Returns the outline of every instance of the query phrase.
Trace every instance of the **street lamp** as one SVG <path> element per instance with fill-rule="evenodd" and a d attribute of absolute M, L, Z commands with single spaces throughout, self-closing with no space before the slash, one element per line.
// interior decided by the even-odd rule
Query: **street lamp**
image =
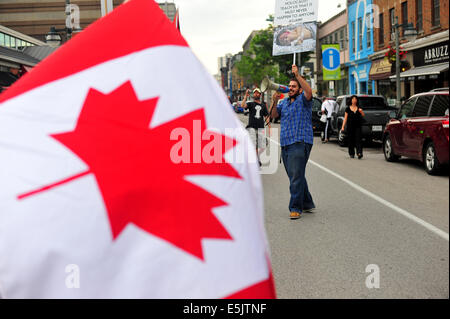
<path fill-rule="evenodd" d="M 67 41 L 71 39 L 72 35 L 77 33 L 81 31 L 81 29 L 76 23 L 74 28 L 71 17 L 72 7 L 70 0 L 66 0 L 66 6 L 65 10 L 66 18 L 66 27 L 62 29 L 56 29 L 55 27 L 51 27 L 49 33 L 45 37 L 47 43 L 51 46 L 56 47 L 60 45 L 62 41 L 61 33 L 65 33 Z"/>
<path fill-rule="evenodd" d="M 51 27 L 50 30 L 45 37 L 46 43 L 52 47 L 56 47 L 59 46 L 62 40 L 61 36 L 54 27 Z"/>
<path fill-rule="evenodd" d="M 399 27 L 403 28 L 404 33 L 404 37 L 409 41 L 414 41 L 418 34 L 412 23 L 398 24 L 398 17 L 395 17 L 395 22 L 393 26 L 395 34 L 395 38 L 396 60 L 396 105 L 399 109 L 401 105 L 400 78 L 400 63 L 399 48 L 400 50 Z"/>

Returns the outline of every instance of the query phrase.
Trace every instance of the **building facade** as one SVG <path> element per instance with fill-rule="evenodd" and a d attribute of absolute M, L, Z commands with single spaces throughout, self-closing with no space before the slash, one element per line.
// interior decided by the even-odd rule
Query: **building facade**
<path fill-rule="evenodd" d="M 448 29 L 449 23 L 449 0 L 373 0 L 378 12 L 374 12 L 374 18 L 379 26 L 375 30 L 374 43 L 376 52 L 370 58 L 374 64 L 380 68 L 371 70 L 371 75 L 375 82 L 375 91 L 391 100 L 395 100 L 396 96 L 395 71 L 395 62 L 392 66 L 384 56 L 390 47 L 395 48 L 395 39 L 392 27 L 397 17 L 399 24 L 411 23 L 418 33 L 417 37 L 413 40 L 408 41 L 404 35 L 403 28 L 399 28 L 401 50 L 406 52 L 405 58 L 401 61 L 406 65 L 401 75 L 401 96 L 407 98 L 414 94 L 440 87 L 448 87 L 448 47 L 449 33 Z"/>
<path fill-rule="evenodd" d="M 347 4 L 348 16 L 349 46 L 349 63 L 347 63 L 349 75 L 349 86 L 351 94 L 374 94 L 374 81 L 369 79 L 369 75 L 372 63 L 368 56 L 374 53 L 373 29 L 373 5 L 372 0 L 348 0 Z"/>
<path fill-rule="evenodd" d="M 45 37 L 52 27 L 61 30 L 66 28 L 66 10 L 67 0 L 0 0 L 0 24 L 4 26 L 35 38 L 45 42 Z M 72 6 L 72 14 L 74 27 L 84 29 L 93 22 L 101 17 L 101 0 L 70 0 L 69 2 Z M 176 11 L 176 7 L 174 3 L 163 2 L 159 4 L 160 8 L 164 11 L 170 20 L 173 21 Z M 113 0 L 113 4 L 114 8 L 123 3 L 123 0 Z M 62 33 L 63 41 L 66 35 Z"/>
<path fill-rule="evenodd" d="M 348 38 L 348 32 L 347 23 L 348 21 L 347 10 L 345 9 L 333 17 L 318 26 L 318 46 L 316 51 L 317 63 L 317 95 L 322 96 L 337 96 L 347 94 L 349 93 L 348 73 L 348 69 L 347 65 L 349 61 Z M 339 44 L 340 66 L 340 80 L 324 80 L 323 71 L 322 44 L 323 46 L 329 44 Z"/>

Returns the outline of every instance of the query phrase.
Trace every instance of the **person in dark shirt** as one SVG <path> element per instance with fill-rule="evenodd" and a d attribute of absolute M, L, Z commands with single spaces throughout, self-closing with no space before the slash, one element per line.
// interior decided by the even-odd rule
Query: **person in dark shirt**
<path fill-rule="evenodd" d="M 253 102 L 246 102 L 250 95 L 250 90 L 247 89 L 242 103 L 242 107 L 249 109 L 249 120 L 246 129 L 248 129 L 251 138 L 256 147 L 257 154 L 259 160 L 259 156 L 264 150 L 266 145 L 264 136 L 265 116 L 266 118 L 269 114 L 265 103 L 261 101 L 261 93 L 260 89 L 256 88 L 253 91 Z M 259 163 L 260 167 L 261 165 L 260 161 Z"/>
<path fill-rule="evenodd" d="M 354 95 L 349 99 L 349 105 L 345 111 L 345 117 L 342 126 L 341 131 L 344 131 L 344 129 L 347 124 L 348 149 L 349 154 L 351 158 L 355 158 L 355 146 L 357 154 L 359 160 L 363 157 L 362 138 L 361 139 L 362 134 L 361 129 L 363 118 L 365 115 L 363 111 L 359 106 L 359 101 L 358 96 Z"/>

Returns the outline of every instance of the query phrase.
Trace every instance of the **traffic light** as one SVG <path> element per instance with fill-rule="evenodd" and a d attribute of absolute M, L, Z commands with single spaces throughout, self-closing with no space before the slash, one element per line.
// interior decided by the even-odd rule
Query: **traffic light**
<path fill-rule="evenodd" d="M 410 69 L 411 67 L 410 63 L 407 61 L 401 61 L 400 68 L 400 72 L 404 72 Z"/>
<path fill-rule="evenodd" d="M 404 72 L 410 69 L 411 67 L 411 66 L 409 62 L 405 60 L 406 61 L 400 61 L 400 72 Z M 391 74 L 395 74 L 396 72 L 396 65 L 394 62 L 391 66 Z"/>

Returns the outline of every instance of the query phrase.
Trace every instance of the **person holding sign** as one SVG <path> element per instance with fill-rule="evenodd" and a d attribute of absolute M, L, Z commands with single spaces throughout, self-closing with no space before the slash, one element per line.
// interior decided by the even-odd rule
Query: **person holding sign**
<path fill-rule="evenodd" d="M 253 102 L 246 102 L 250 95 L 250 90 L 247 89 L 242 105 L 243 108 L 248 108 L 249 112 L 249 120 L 246 129 L 248 129 L 251 138 L 256 147 L 257 154 L 259 159 L 260 154 L 265 150 L 266 146 L 264 133 L 265 119 L 269 114 L 265 103 L 261 101 L 261 91 L 258 87 L 253 90 Z M 259 160 L 259 164 L 261 167 L 261 163 Z"/>
<path fill-rule="evenodd" d="M 303 212 L 311 212 L 315 207 L 312 197 L 309 191 L 305 175 L 305 170 L 313 144 L 312 111 L 312 89 L 304 78 L 299 75 L 298 67 L 294 64 L 292 67 L 292 71 L 295 76 L 289 83 L 289 89 L 288 98 L 284 99 L 277 107 L 272 108 L 272 119 L 281 116 L 281 124 L 280 141 L 282 152 L 282 158 L 290 183 L 290 193 L 291 197 L 289 202 L 290 218 L 295 219 L 300 218 Z"/>

